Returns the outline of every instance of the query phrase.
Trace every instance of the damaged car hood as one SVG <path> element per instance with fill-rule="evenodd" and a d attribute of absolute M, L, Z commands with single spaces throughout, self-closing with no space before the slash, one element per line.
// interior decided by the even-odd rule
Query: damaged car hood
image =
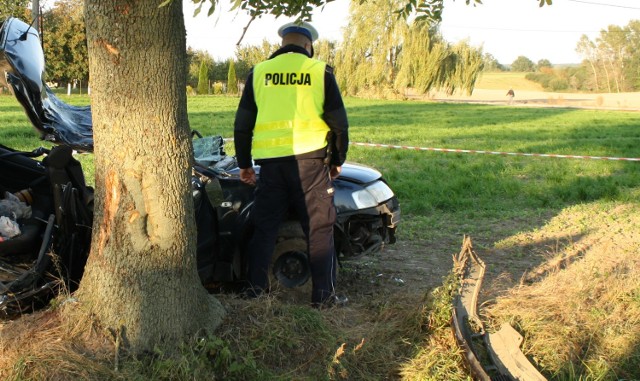
<path fill-rule="evenodd" d="M 40 43 L 39 35 L 36 29 L 16 18 L 9 18 L 2 25 L 0 29 L 0 60 L 0 67 L 3 72 L 2 80 L 10 87 L 18 100 L 25 110 L 34 127 L 40 134 L 42 139 L 57 144 L 66 145 L 78 151 L 93 151 L 93 141 L 91 110 L 90 106 L 72 106 L 61 101 L 46 84 L 44 55 Z"/>

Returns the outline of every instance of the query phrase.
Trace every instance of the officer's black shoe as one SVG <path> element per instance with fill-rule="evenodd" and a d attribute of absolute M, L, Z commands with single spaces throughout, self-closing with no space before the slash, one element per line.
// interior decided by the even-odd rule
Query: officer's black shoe
<path fill-rule="evenodd" d="M 332 295 L 320 303 L 312 303 L 312 308 L 323 309 L 327 309 L 335 307 L 341 307 L 347 304 L 349 300 L 347 296 Z"/>

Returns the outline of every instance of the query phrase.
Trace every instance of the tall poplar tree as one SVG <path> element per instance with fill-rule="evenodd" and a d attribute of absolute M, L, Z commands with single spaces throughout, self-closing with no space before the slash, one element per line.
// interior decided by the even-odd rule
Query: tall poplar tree
<path fill-rule="evenodd" d="M 198 94 L 204 95 L 208 94 L 209 86 L 208 72 L 208 68 L 207 63 L 203 60 L 202 59 L 199 70 L 198 83 L 197 88 Z"/>
<path fill-rule="evenodd" d="M 228 94 L 232 94 L 234 95 L 238 93 L 238 86 L 235 68 L 234 60 L 232 59 L 230 60 L 229 61 L 229 67 L 227 79 L 227 92 Z"/>

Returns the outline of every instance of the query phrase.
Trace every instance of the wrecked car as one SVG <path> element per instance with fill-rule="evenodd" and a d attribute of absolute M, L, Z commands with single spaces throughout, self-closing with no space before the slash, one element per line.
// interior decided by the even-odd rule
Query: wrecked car
<path fill-rule="evenodd" d="M 80 163 L 73 158 L 71 148 L 62 146 L 49 149 L 39 148 L 31 152 L 22 152 L 0 145 L 0 188 L 2 195 L 0 202 L 0 279 L 0 318 L 11 318 L 46 305 L 50 299 L 62 290 L 74 291 L 80 281 L 89 250 L 92 220 L 93 190 L 85 184 Z M 43 155 L 47 156 L 41 161 L 33 159 Z"/>
<path fill-rule="evenodd" d="M 77 283 L 89 250 L 91 219 L 92 191 L 77 174 L 71 151 L 93 152 L 93 140 L 90 106 L 73 106 L 62 102 L 46 84 L 44 56 L 37 31 L 19 19 L 9 18 L 0 25 L 0 64 L 6 84 L 23 107 L 29 119 L 42 139 L 55 144 L 53 150 L 39 149 L 31 153 L 20 153 L 3 146 L 0 153 L 2 163 L 1 184 L 11 194 L 34 189 L 34 199 L 49 199 L 48 204 L 34 208 L 34 223 L 38 228 L 33 250 L 21 252 L 17 263 L 11 263 L 17 256 L 6 254 L 1 249 L 14 238 L 0 243 L 0 273 L 10 274 L 0 279 L 0 311 L 23 311 L 18 291 L 34 290 L 46 283 L 46 272 L 59 274 L 68 285 Z M 222 136 L 203 136 L 194 131 L 194 159 L 192 189 L 196 212 L 197 232 L 197 259 L 199 275 L 205 286 L 244 280 L 246 275 L 245 245 L 252 230 L 249 216 L 253 201 L 253 188 L 241 182 L 235 157 L 226 155 Z M 346 162 L 340 175 L 334 182 L 337 219 L 334 230 L 336 250 L 339 261 L 352 259 L 380 251 L 383 246 L 395 242 L 395 232 L 400 219 L 399 201 L 378 170 L 361 165 Z M 310 275 L 304 235 L 294 215 L 290 215 L 281 228 L 273 260 L 273 278 L 286 288 L 296 288 L 306 283 Z M 14 184 L 14 175 L 4 163 L 8 158 L 19 161 L 22 166 L 29 167 L 29 178 Z M 67 268 L 74 270 L 53 271 L 51 265 L 37 265 L 42 258 L 54 256 L 74 260 Z M 31 271 L 38 266 L 47 268 L 39 272 L 41 280 L 7 287 L 26 271 Z M 51 177 L 52 163 L 69 173 L 66 178 Z M 49 160 L 56 156 L 69 155 L 65 160 Z M 33 157 L 45 154 L 44 160 L 38 161 Z M 74 245 L 61 243 L 71 239 Z M 5 271 L 5 262 L 13 266 Z M 72 234 L 64 226 L 72 226 Z M 46 222 L 52 216 L 51 227 Z M 15 270 L 16 265 L 24 271 Z"/>

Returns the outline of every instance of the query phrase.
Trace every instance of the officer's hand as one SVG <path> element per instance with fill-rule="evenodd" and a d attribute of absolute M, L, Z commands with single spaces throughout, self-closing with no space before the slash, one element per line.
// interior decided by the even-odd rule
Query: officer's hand
<path fill-rule="evenodd" d="M 337 178 L 341 172 L 341 166 L 338 166 L 332 165 L 330 169 L 330 174 L 331 180 L 333 180 Z"/>
<path fill-rule="evenodd" d="M 255 172 L 253 168 L 248 168 L 242 169 L 241 167 L 240 172 L 240 180 L 244 183 L 253 186 L 255 186 L 256 182 L 256 177 Z"/>

